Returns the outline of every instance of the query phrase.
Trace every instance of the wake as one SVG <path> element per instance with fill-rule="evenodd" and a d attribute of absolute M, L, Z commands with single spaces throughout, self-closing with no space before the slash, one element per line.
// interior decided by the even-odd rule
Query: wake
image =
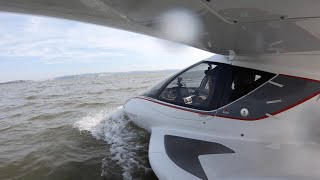
<path fill-rule="evenodd" d="M 137 128 L 130 120 L 124 112 L 123 107 L 118 107 L 115 111 L 110 111 L 104 110 L 96 114 L 89 114 L 73 125 L 81 131 L 88 131 L 92 136 L 98 140 L 104 140 L 110 145 L 110 149 L 111 157 L 107 157 L 102 161 L 102 165 L 103 169 L 101 175 L 104 176 L 113 171 L 108 168 L 108 158 L 117 163 L 122 169 L 122 175 L 124 179 L 132 179 L 134 173 L 138 171 L 141 172 L 146 173 L 151 170 L 148 164 L 147 154 L 148 148 L 148 140 L 149 136 L 146 132 L 142 130 Z"/>

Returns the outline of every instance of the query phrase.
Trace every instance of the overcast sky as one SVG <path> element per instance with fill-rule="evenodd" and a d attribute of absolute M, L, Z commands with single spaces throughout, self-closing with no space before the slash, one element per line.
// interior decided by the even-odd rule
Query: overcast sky
<path fill-rule="evenodd" d="M 4 13 L 0 13 L 0 82 L 22 79 L 25 80 L 43 80 L 58 76 L 87 73 L 106 72 L 117 72 L 143 70 L 180 69 L 212 55 L 204 51 L 142 35 L 106 27 L 66 20 L 17 14 Z"/>

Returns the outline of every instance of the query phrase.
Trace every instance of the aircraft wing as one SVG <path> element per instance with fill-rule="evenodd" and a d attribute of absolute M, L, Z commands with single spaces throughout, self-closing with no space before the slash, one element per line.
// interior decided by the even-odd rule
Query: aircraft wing
<path fill-rule="evenodd" d="M 218 179 L 250 179 L 254 180 L 271 179 L 281 180 L 286 179 L 294 179 L 298 180 L 305 179 L 315 179 L 320 176 L 316 167 L 319 167 L 320 163 L 316 160 L 319 153 L 316 149 L 318 145 L 272 144 L 266 142 L 246 141 L 239 139 L 229 139 L 226 137 L 213 137 L 195 133 L 194 131 L 190 133 L 184 131 L 156 128 L 152 132 L 149 149 L 149 160 L 152 167 L 159 179 L 193 179 L 197 180 Z"/>
<path fill-rule="evenodd" d="M 319 12 L 320 1 L 313 0 L 224 0 L 127 0 L 0 0 L 0 11 L 34 14 L 68 19 L 103 25 L 140 33 L 185 44 L 208 51 L 221 54 L 228 54 L 230 49 L 237 54 L 256 55 L 261 54 L 315 52 L 320 50 L 320 43 L 319 39 L 320 29 Z M 174 11 L 178 12 L 178 18 L 175 17 L 176 13 Z"/>

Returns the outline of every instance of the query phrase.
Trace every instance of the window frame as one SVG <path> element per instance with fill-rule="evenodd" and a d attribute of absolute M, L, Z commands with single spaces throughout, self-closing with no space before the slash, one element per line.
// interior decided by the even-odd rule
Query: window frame
<path fill-rule="evenodd" d="M 207 109 L 199 107 L 199 108 L 196 107 L 191 105 L 180 103 L 173 103 L 172 101 L 168 101 L 164 99 L 160 98 L 160 96 L 167 86 L 182 74 L 195 67 L 199 65 L 204 63 L 212 65 L 218 65 L 222 64 L 232 66 L 231 64 L 215 62 L 207 61 L 203 60 L 205 61 L 201 61 L 189 67 L 174 75 L 170 78 L 168 80 L 159 90 L 155 97 L 156 97 L 157 100 L 168 103 L 173 105 L 180 106 L 185 108 L 189 108 L 194 110 L 203 111 L 209 112 L 214 111 L 220 107 L 218 107 L 214 109 L 210 109 L 213 107 L 207 107 Z"/>
<path fill-rule="evenodd" d="M 224 107 L 230 104 L 234 103 L 239 100 L 256 90 L 260 88 L 269 81 L 276 76 L 278 75 L 276 74 L 271 72 L 249 68 L 247 67 L 235 66 L 231 64 L 225 63 L 215 62 L 203 60 L 177 73 L 173 75 L 171 76 L 173 77 L 168 78 L 167 82 L 163 84 L 161 88 L 160 87 L 157 93 L 156 93 L 154 97 L 158 100 L 169 104 L 185 108 L 188 108 L 194 110 L 206 112 L 211 112 L 216 111 L 222 107 Z M 224 65 L 228 65 L 232 68 L 236 67 L 237 68 L 241 68 L 254 70 L 263 72 L 264 73 L 270 73 L 270 77 L 267 81 L 263 82 L 260 86 L 256 87 L 249 92 L 245 95 L 227 104 L 221 106 L 215 107 L 210 107 L 210 105 L 207 109 L 203 108 L 198 108 L 194 106 L 186 104 L 180 103 L 174 103 L 171 101 L 167 101 L 164 99 L 160 98 L 160 96 L 167 86 L 171 83 L 182 74 L 191 69 L 203 63 L 204 63 L 205 63 L 213 65 L 219 65 L 223 64 Z"/>
<path fill-rule="evenodd" d="M 206 62 L 208 61 L 201 61 L 197 63 L 192 65 L 189 67 L 181 71 L 176 73 L 177 74 L 172 75 L 172 77 L 168 78 L 167 82 L 164 83 L 161 88 L 160 87 L 158 91 L 155 95 L 155 98 L 158 100 L 163 101 L 159 99 L 161 94 L 166 87 L 175 79 L 183 73 L 196 66 L 202 63 Z M 165 100 L 164 102 L 166 102 Z"/>

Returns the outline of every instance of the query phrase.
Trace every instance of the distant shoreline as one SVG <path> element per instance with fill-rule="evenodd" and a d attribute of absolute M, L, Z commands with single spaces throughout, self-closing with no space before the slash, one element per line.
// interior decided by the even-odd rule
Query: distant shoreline
<path fill-rule="evenodd" d="M 165 69 L 163 70 L 152 70 L 148 71 L 146 70 L 140 71 L 136 71 L 118 72 L 107 72 L 93 73 L 89 73 L 79 74 L 69 75 L 59 76 L 44 80 L 16 80 L 4 82 L 0 82 L 0 85 L 11 84 L 22 83 L 38 81 L 55 80 L 59 80 L 75 78 L 89 76 L 95 77 L 100 75 L 107 74 L 117 74 L 134 73 L 144 73 L 161 72 L 174 72 L 180 70 L 178 69 Z"/>
<path fill-rule="evenodd" d="M 166 69 L 164 70 L 158 70 L 142 71 L 135 71 L 119 72 L 109 72 L 93 73 L 78 74 L 72 75 L 60 76 L 52 78 L 52 80 L 59 80 L 75 78 L 89 76 L 95 77 L 101 75 L 106 74 L 104 75 L 109 74 L 118 74 L 135 73 L 144 73 L 161 72 L 174 72 L 179 70 L 177 69 Z"/>
<path fill-rule="evenodd" d="M 13 80 L 15 81 L 1 82 L 0 81 L 0 85 L 7 84 L 13 84 L 20 83 L 33 82 L 32 80 Z"/>

